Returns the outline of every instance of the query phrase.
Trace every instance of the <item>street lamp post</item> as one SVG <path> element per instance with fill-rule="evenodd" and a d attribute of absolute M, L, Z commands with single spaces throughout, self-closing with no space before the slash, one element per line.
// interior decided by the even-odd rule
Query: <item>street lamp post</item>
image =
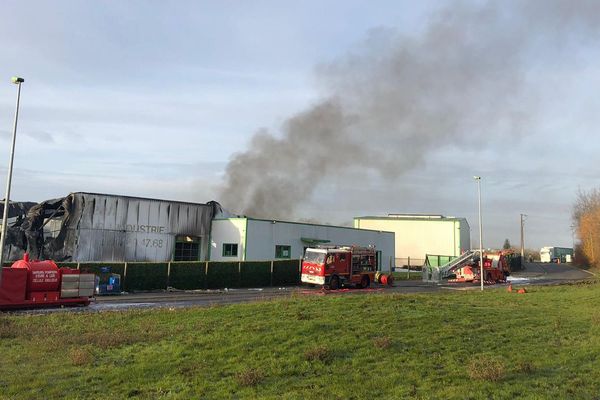
<path fill-rule="evenodd" d="M 7 176 L 5 196 L 3 213 L 2 226 L 0 237 L 0 268 L 4 259 L 4 246 L 8 221 L 8 213 L 10 201 L 10 194 L 12 175 L 13 164 L 15 147 L 19 108 L 20 99 L 21 85 L 24 81 L 24 79 L 20 77 L 12 77 L 11 81 L 18 86 L 17 94 L 15 115 L 13 127 L 11 150 Z"/>
<path fill-rule="evenodd" d="M 482 233 L 482 225 L 481 202 L 481 176 L 474 176 L 474 178 L 477 182 L 478 194 L 478 209 L 479 229 L 480 265 L 480 280 L 481 290 L 484 291 L 484 279 L 483 260 L 483 256 Z"/>
<path fill-rule="evenodd" d="M 521 244 L 520 242 L 521 248 L 521 269 L 524 269 L 525 264 L 524 251 L 524 221 L 526 220 L 527 216 L 526 214 L 520 214 L 521 220 Z"/>

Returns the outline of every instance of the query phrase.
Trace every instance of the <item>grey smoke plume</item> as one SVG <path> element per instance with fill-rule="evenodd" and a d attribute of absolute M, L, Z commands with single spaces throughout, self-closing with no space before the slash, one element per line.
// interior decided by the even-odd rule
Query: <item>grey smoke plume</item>
<path fill-rule="evenodd" d="M 597 39 L 600 5 L 598 1 L 527 0 L 480 3 L 457 2 L 433 14 L 421 32 L 410 36 L 391 29 L 372 30 L 364 43 L 340 59 L 319 67 L 317 73 L 325 94 L 321 102 L 288 119 L 276 137 L 265 129 L 255 134 L 247 151 L 234 156 L 228 165 L 221 201 L 230 210 L 257 217 L 272 218 L 290 218 L 299 203 L 307 201 L 323 178 L 335 176 L 349 169 L 372 169 L 389 179 L 399 179 L 404 172 L 421 165 L 434 150 L 447 145 L 481 146 L 494 137 L 518 137 L 531 122 L 535 105 L 531 93 L 535 91 L 535 80 L 528 76 L 528 65 L 539 60 L 557 63 L 574 44 Z"/>

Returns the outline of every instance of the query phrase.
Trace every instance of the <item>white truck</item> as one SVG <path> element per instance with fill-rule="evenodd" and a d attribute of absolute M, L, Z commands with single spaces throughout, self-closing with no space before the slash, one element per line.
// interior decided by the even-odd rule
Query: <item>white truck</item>
<path fill-rule="evenodd" d="M 573 257 L 573 248 L 553 247 L 542 247 L 540 251 L 540 261 L 549 263 L 552 262 L 562 263 L 567 262 L 571 262 Z"/>

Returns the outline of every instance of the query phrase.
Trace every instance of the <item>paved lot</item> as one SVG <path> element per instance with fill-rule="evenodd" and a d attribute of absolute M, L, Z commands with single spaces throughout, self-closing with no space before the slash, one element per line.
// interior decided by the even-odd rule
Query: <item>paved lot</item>
<path fill-rule="evenodd" d="M 285 297 L 359 295 L 371 293 L 424 293 L 445 290 L 479 290 L 479 284 L 432 284 L 419 281 L 396 281 L 395 287 L 383 287 L 374 285 L 369 289 L 344 289 L 336 291 L 324 291 L 318 288 L 296 287 L 212 290 L 127 294 L 118 296 L 105 296 L 97 297 L 95 302 L 88 307 L 61 309 L 33 310 L 28 312 L 36 313 L 76 311 L 87 312 L 95 312 L 135 308 L 174 308 L 196 306 L 206 306 L 266 300 Z M 520 285 L 548 285 L 593 278 L 593 274 L 567 264 L 553 264 L 529 263 L 524 270 L 515 273 L 509 278 Z M 505 284 L 485 286 L 487 290 L 498 289 L 507 285 Z"/>
<path fill-rule="evenodd" d="M 265 300 L 281 297 L 302 296 L 358 295 L 362 294 L 383 292 L 398 293 L 417 293 L 432 292 L 442 290 L 477 290 L 480 286 L 471 284 L 443 284 L 439 285 L 426 283 L 419 281 L 397 281 L 394 287 L 385 287 L 375 286 L 368 290 L 352 289 L 346 289 L 326 292 L 316 288 L 300 287 L 292 287 L 253 289 L 234 289 L 214 291 L 176 292 L 135 294 L 111 297 L 98 297 L 96 303 L 89 307 L 93 310 L 102 310 L 135 307 L 166 307 L 203 306 Z M 527 263 L 524 271 L 515 272 L 510 278 L 516 283 L 524 285 L 555 284 L 570 281 L 582 280 L 592 278 L 593 274 L 567 264 L 557 264 Z M 501 287 L 506 285 L 492 285 L 485 288 Z"/>

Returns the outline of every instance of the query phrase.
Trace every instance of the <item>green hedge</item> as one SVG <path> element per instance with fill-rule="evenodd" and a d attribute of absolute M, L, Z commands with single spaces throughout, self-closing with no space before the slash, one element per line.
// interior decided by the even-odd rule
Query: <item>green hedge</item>
<path fill-rule="evenodd" d="M 125 291 L 151 290 L 166 289 L 168 278 L 168 263 L 128 263 L 123 286 Z"/>
<path fill-rule="evenodd" d="M 300 277 L 299 260 L 278 260 L 273 262 L 273 286 L 288 285 L 297 285 L 300 281 Z"/>
<path fill-rule="evenodd" d="M 240 270 L 240 287 L 250 288 L 251 287 L 263 287 L 271 285 L 271 262 L 267 261 L 261 262 L 242 262 Z"/>
<path fill-rule="evenodd" d="M 83 262 L 79 264 L 79 268 L 81 272 L 86 272 L 93 273 L 98 275 L 102 273 L 102 268 L 109 267 L 110 269 L 110 273 L 119 274 L 122 278 L 124 274 L 124 263 L 101 263 Z M 58 266 L 61 267 L 77 268 L 77 263 L 68 262 L 70 263 L 57 263 Z"/>
<path fill-rule="evenodd" d="M 170 267 L 169 286 L 178 289 L 185 290 L 206 289 L 207 283 L 205 271 L 206 267 L 206 262 L 172 262 Z"/>
<path fill-rule="evenodd" d="M 240 287 L 240 279 L 238 270 L 239 268 L 239 262 L 209 262 L 206 279 L 208 289 L 233 288 Z"/>
<path fill-rule="evenodd" d="M 235 288 L 266 287 L 271 286 L 296 285 L 300 283 L 299 260 L 278 260 L 273 262 L 273 273 L 271 277 L 271 261 L 227 262 L 208 262 L 208 271 L 206 262 L 171 262 L 169 271 L 169 263 L 164 262 L 158 263 L 130 262 L 126 263 L 118 262 L 56 262 L 59 267 L 79 268 L 82 272 L 94 273 L 100 275 L 103 267 L 110 267 L 110 272 L 121 275 L 121 286 L 123 290 L 131 292 L 139 291 L 164 290 L 169 286 L 180 290 Z M 125 263 L 127 265 L 125 274 Z"/>

